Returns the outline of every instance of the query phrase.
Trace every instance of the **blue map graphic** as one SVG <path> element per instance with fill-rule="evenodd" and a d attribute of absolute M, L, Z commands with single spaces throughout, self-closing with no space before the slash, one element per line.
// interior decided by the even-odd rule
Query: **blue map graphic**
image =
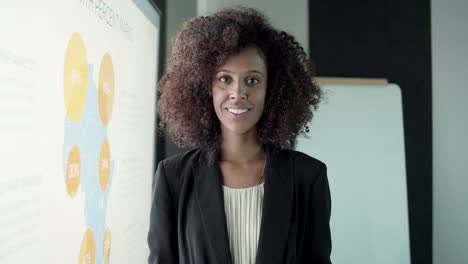
<path fill-rule="evenodd" d="M 75 122 L 71 122 L 65 113 L 65 124 L 63 152 L 63 166 L 64 180 L 66 180 L 66 173 L 68 156 L 71 149 L 74 145 L 78 145 L 81 161 L 81 169 L 80 190 L 83 194 L 85 199 L 84 214 L 86 226 L 91 230 L 94 236 L 95 252 L 95 263 L 103 263 L 103 244 L 106 227 L 106 212 L 109 193 L 112 183 L 114 168 L 114 160 L 110 160 L 110 173 L 108 185 L 104 191 L 101 190 L 99 179 L 99 162 L 102 143 L 107 139 L 107 128 L 101 123 L 99 114 L 97 92 L 96 85 L 93 76 L 93 65 L 88 63 L 88 90 L 85 104 L 84 111 L 79 121 Z M 81 245 L 77 245 L 78 251 Z M 83 230 L 83 236 L 86 230 Z"/>

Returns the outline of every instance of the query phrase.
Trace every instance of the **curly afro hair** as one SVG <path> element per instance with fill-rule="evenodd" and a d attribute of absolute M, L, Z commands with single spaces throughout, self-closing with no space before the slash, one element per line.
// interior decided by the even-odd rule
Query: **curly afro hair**
<path fill-rule="evenodd" d="M 294 149 L 297 143 L 297 136 L 301 133 L 308 132 L 307 124 L 313 117 L 312 107 L 315 111 L 322 97 L 322 92 L 314 80 L 315 72 L 313 64 L 295 38 L 288 33 L 274 29 L 260 12 L 252 8 L 236 7 L 221 10 L 210 16 L 194 17 L 183 23 L 176 35 L 171 56 L 164 74 L 159 83 L 158 113 L 160 117 L 159 131 L 162 135 L 167 131 L 174 143 L 183 148 L 202 147 L 208 150 L 208 158 L 211 164 L 218 156 L 219 152 L 221 128 L 213 106 L 211 84 L 216 70 L 231 56 L 238 53 L 246 47 L 255 47 L 259 49 L 266 61 L 268 74 L 264 113 L 257 124 L 257 133 L 260 143 L 269 147 L 274 151 L 281 149 Z"/>

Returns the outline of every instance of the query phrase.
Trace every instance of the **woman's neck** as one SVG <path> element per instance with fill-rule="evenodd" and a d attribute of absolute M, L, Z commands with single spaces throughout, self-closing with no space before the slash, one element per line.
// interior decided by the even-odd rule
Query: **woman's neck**
<path fill-rule="evenodd" d="M 265 158 L 265 154 L 264 150 L 257 137 L 255 129 L 253 131 L 243 134 L 228 133 L 223 133 L 222 136 L 220 152 L 221 156 L 220 157 L 221 161 L 228 161 L 238 163 L 243 163 L 256 160 L 263 159 Z"/>

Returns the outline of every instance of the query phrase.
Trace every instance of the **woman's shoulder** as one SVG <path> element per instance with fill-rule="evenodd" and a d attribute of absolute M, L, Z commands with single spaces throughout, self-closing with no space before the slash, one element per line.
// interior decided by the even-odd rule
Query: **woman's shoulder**
<path fill-rule="evenodd" d="M 194 148 L 189 150 L 169 156 L 162 160 L 159 165 L 163 164 L 165 170 L 173 172 L 181 169 L 181 167 L 187 166 L 191 166 L 198 158 L 200 154 L 201 149 L 199 148 Z"/>
<path fill-rule="evenodd" d="M 296 183 L 303 184 L 307 185 L 312 184 L 318 180 L 321 176 L 326 177 L 327 167 L 325 163 L 315 157 L 300 151 L 296 150 L 288 149 L 290 150 L 282 150 L 283 155 L 291 162 L 293 169 L 293 173 Z"/>
<path fill-rule="evenodd" d="M 297 150 L 289 149 L 284 149 L 286 150 L 282 150 L 283 154 L 284 155 L 291 160 L 297 165 L 301 167 L 314 168 L 323 168 L 325 165 L 326 167 L 325 163 L 318 159 L 303 152 Z"/>

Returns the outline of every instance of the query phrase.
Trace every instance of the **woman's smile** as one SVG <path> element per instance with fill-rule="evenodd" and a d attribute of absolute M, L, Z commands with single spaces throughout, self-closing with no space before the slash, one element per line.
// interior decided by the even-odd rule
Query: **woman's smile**
<path fill-rule="evenodd" d="M 242 109 L 226 108 L 228 115 L 232 118 L 230 119 L 238 120 L 246 118 L 249 114 L 251 110 L 252 109 Z"/>

